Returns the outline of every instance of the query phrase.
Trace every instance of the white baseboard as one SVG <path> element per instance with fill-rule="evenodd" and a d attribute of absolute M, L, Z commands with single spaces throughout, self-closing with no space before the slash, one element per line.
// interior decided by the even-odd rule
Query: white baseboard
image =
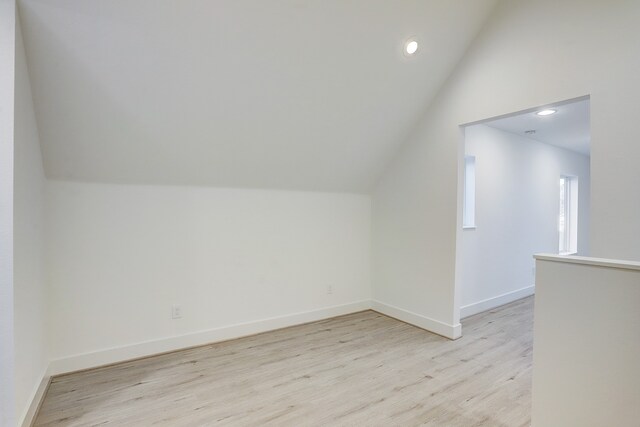
<path fill-rule="evenodd" d="M 111 364 L 134 359 L 217 342 L 233 339 L 277 329 L 311 322 L 370 309 L 371 305 L 370 299 L 342 305 L 328 307 L 316 310 L 275 317 L 217 328 L 184 335 L 149 341 L 135 344 L 76 355 L 50 361 L 48 375 L 57 375 Z"/>
<path fill-rule="evenodd" d="M 463 306 L 460 309 L 460 317 L 465 318 L 509 303 L 534 294 L 535 292 L 535 285 L 534 285 L 523 288 L 490 298 L 478 302 Z"/>
<path fill-rule="evenodd" d="M 53 376 L 78 371 L 188 348 L 233 339 L 282 328 L 292 326 L 371 309 L 426 330 L 451 339 L 458 339 L 461 335 L 461 324 L 452 325 L 378 301 L 364 300 L 357 302 L 310 311 L 275 317 L 202 331 L 184 335 L 149 341 L 56 359 L 50 362 L 47 376 Z"/>
<path fill-rule="evenodd" d="M 461 335 L 461 324 L 453 325 L 448 324 L 397 307 L 374 300 L 373 299 L 371 306 L 373 310 L 378 312 L 434 333 L 450 339 L 458 339 Z"/>
<path fill-rule="evenodd" d="M 21 421 L 16 425 L 23 427 L 31 427 L 33 424 L 38 411 L 41 405 L 47 390 L 49 386 L 51 381 L 51 377 L 44 372 L 42 379 L 38 385 L 35 389 L 31 398 L 30 404 L 21 418 Z"/>

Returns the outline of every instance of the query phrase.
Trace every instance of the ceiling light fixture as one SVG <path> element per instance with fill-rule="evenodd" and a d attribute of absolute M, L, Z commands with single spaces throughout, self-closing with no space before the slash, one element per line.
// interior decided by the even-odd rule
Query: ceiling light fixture
<path fill-rule="evenodd" d="M 405 48 L 404 50 L 407 55 L 412 55 L 416 53 L 418 49 L 418 42 L 414 39 L 409 39 L 405 44 Z"/>
<path fill-rule="evenodd" d="M 558 111 L 557 110 L 551 109 L 544 109 L 546 110 L 542 110 L 536 113 L 539 116 L 546 116 L 554 114 Z"/>

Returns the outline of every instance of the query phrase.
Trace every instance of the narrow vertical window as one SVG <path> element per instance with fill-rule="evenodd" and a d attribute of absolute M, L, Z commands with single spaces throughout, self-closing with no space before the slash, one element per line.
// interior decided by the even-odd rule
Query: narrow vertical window
<path fill-rule="evenodd" d="M 561 176 L 559 183 L 559 215 L 558 220 L 559 242 L 559 254 L 573 254 L 577 252 L 577 246 L 578 196 L 578 181 L 576 177 L 565 176 Z"/>
<path fill-rule="evenodd" d="M 475 228 L 475 156 L 465 156 L 464 178 L 463 222 L 463 228 Z"/>

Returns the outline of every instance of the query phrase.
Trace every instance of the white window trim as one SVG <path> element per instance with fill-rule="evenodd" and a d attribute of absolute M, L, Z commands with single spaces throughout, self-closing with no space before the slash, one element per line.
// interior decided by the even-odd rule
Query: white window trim
<path fill-rule="evenodd" d="M 464 185 L 463 190 L 463 215 L 462 219 L 463 225 L 463 230 L 471 230 L 476 229 L 476 169 L 475 164 L 476 166 L 475 156 L 464 156 L 464 174 L 463 181 Z"/>
<path fill-rule="evenodd" d="M 565 216 L 565 241 L 562 245 L 560 241 L 562 236 L 558 228 L 558 236 L 559 254 L 565 256 L 578 254 L 578 181 L 578 177 L 569 175 L 561 175 L 560 179 L 565 181 L 565 205 L 566 209 Z M 560 210 L 558 220 L 560 220 Z"/>

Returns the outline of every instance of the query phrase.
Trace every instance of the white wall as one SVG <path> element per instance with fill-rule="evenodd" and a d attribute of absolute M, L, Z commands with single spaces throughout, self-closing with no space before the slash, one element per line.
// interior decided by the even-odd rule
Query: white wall
<path fill-rule="evenodd" d="M 590 0 L 540 1 L 511 0 L 502 2 L 455 71 L 380 179 L 373 196 L 373 273 L 375 298 L 455 326 L 458 322 L 458 296 L 455 291 L 456 232 L 462 221 L 457 212 L 458 202 L 461 198 L 459 153 L 463 148 L 460 125 L 527 109 L 549 103 L 591 95 L 592 177 L 590 252 L 595 255 L 640 260 L 640 202 L 637 190 L 640 186 L 640 170 L 637 166 L 640 150 L 637 134 L 637 101 L 640 97 L 640 52 L 637 48 L 639 32 L 636 22 L 640 17 L 640 2 L 635 0 L 601 1 Z"/>
<path fill-rule="evenodd" d="M 589 157 L 484 125 L 476 125 L 465 128 L 465 155 L 476 156 L 476 228 L 458 231 L 462 234 L 460 257 L 461 271 L 460 276 L 462 316 L 470 315 L 508 302 L 533 292 L 534 280 L 533 269 L 534 265 L 533 254 L 542 252 L 553 253 L 558 251 L 559 179 L 561 175 L 578 176 L 578 250 L 580 255 L 588 255 L 589 209 L 590 188 Z"/>
<path fill-rule="evenodd" d="M 44 225 L 45 181 L 37 127 L 34 112 L 29 79 L 19 21 L 17 21 L 16 40 L 15 96 L 14 224 L 14 323 L 16 414 L 19 421 L 23 419 L 47 369 L 48 361 L 47 349 L 46 306 L 47 291 L 44 258 Z"/>
<path fill-rule="evenodd" d="M 360 195 L 180 187 L 125 186 L 50 181 L 48 185 L 48 255 L 51 268 L 52 359 L 63 359 L 88 353 L 191 334 L 228 326 L 349 304 L 345 309 L 364 308 L 370 298 L 370 197 Z M 68 363 L 54 363 L 54 370 L 78 369 L 78 364 L 114 361 L 107 358 L 92 358 Z M 183 319 L 171 320 L 172 304 L 182 305 Z M 140 355 L 126 351 L 115 354 L 112 358 Z M 332 286 L 333 294 L 327 294 L 327 286 Z"/>
<path fill-rule="evenodd" d="M 535 310 L 533 367 L 532 422 L 533 427 L 574 427 L 637 426 L 640 418 L 640 313 L 640 263 L 615 262 L 609 265 L 608 260 L 589 259 L 566 259 L 555 257 L 543 257 L 537 260 L 537 282 Z"/>
<path fill-rule="evenodd" d="M 0 426 L 14 427 L 15 421 L 14 356 L 13 333 L 13 203 L 14 115 L 15 25 L 15 0 L 0 0 Z"/>

